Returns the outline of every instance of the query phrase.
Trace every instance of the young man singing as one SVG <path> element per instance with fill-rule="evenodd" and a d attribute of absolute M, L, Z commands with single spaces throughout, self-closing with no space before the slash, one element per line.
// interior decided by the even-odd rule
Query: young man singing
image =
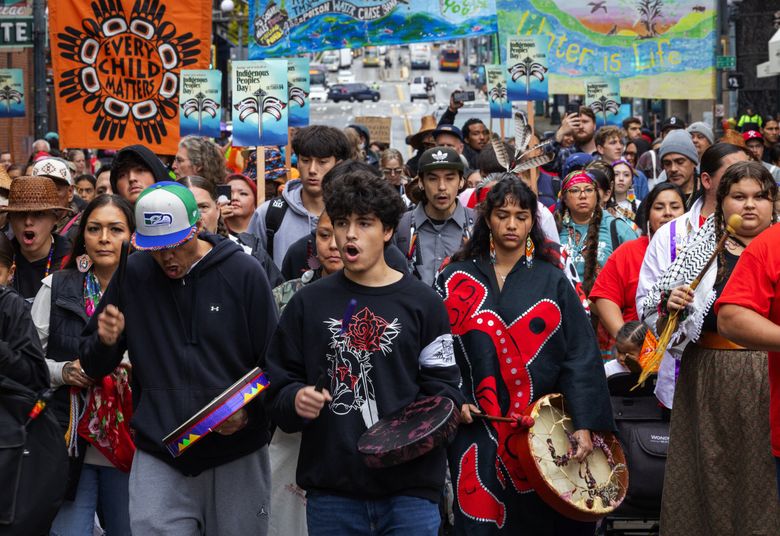
<path fill-rule="evenodd" d="M 332 219 L 335 236 L 345 269 L 297 291 L 285 309 L 267 355 L 271 383 L 265 402 L 274 420 L 285 432 L 303 431 L 297 474 L 298 485 L 307 491 L 307 522 L 310 536 L 395 534 L 436 535 L 440 522 L 438 506 L 445 475 L 445 450 L 441 447 L 411 461 L 390 468 L 376 469 L 366 467 L 356 447 L 362 433 L 382 418 L 424 396 L 439 395 L 452 399 L 460 408 L 463 400 L 458 388 L 460 376 L 454 357 L 449 321 L 444 306 L 433 290 L 413 277 L 394 270 L 385 263 L 384 253 L 404 206 L 388 181 L 367 173 L 349 173 L 333 181 L 326 193 L 326 210 Z M 327 386 L 320 392 L 314 386 L 318 384 Z"/>

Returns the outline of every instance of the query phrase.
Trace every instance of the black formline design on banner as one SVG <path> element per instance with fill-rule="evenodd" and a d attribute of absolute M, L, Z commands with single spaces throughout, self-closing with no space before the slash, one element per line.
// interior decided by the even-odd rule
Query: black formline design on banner
<path fill-rule="evenodd" d="M 95 118 L 92 128 L 102 140 L 123 139 L 128 123 L 132 122 L 139 140 L 159 144 L 168 133 L 163 121 L 173 119 L 177 116 L 179 73 L 181 69 L 197 62 L 201 43 L 191 32 L 179 34 L 175 25 L 165 19 L 166 6 L 158 0 L 136 0 L 128 18 L 120 0 L 97 0 L 91 3 L 94 18 L 84 18 L 81 29 L 66 27 L 64 32 L 57 34 L 60 57 L 78 63 L 79 67 L 63 72 L 59 87 L 59 97 L 70 103 L 81 100 L 84 111 Z"/>

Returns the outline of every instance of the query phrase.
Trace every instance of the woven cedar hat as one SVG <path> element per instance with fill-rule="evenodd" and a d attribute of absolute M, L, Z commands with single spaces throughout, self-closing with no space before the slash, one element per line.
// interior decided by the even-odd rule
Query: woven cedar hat
<path fill-rule="evenodd" d="M 10 190 L 10 186 L 12 181 L 12 179 L 8 174 L 6 170 L 3 166 L 0 166 L 0 189 Z"/>
<path fill-rule="evenodd" d="M 30 212 L 52 210 L 66 210 L 72 212 L 70 208 L 60 205 L 57 189 L 53 180 L 47 177 L 29 177 L 18 177 L 11 182 L 9 193 L 9 204 L 0 208 L 0 212 Z"/>

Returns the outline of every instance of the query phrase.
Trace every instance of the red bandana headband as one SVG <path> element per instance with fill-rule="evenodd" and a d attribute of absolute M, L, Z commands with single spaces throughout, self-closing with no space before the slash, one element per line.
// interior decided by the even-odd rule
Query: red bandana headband
<path fill-rule="evenodd" d="M 588 173 L 582 170 L 578 170 L 569 174 L 564 180 L 562 187 L 562 192 L 564 192 L 576 185 L 584 183 L 595 184 L 595 179 Z"/>

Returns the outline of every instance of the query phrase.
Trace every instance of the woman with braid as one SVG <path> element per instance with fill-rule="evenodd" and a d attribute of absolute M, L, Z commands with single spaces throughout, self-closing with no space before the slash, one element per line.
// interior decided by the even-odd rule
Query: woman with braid
<path fill-rule="evenodd" d="M 717 329 L 717 317 L 713 304 L 724 288 L 745 247 L 776 220 L 774 204 L 778 191 L 771 174 L 758 162 L 736 162 L 725 171 L 718 186 L 714 212 L 694 234 L 666 272 L 653 287 L 643 302 L 645 320 L 661 332 L 670 313 L 677 310 L 681 321 L 671 340 L 668 351 L 679 360 L 679 373 L 674 396 L 668 456 L 666 464 L 661 514 L 661 532 L 668 536 L 696 534 L 780 534 L 780 505 L 775 495 L 775 465 L 770 448 L 768 363 L 766 352 L 749 350 L 719 335 Z M 733 214 L 741 216 L 743 222 L 725 242 L 725 247 L 707 269 L 694 292 L 689 285 L 704 269 L 718 242 L 725 232 L 725 224 Z"/>
<path fill-rule="evenodd" d="M 581 281 L 586 295 L 590 292 L 599 271 L 612 253 L 621 243 L 638 238 L 636 234 L 624 220 L 617 219 L 601 208 L 599 191 L 593 175 L 587 171 L 575 171 L 566 176 L 562 185 L 560 211 L 562 225 L 560 236 L 563 249 L 571 259 Z"/>

